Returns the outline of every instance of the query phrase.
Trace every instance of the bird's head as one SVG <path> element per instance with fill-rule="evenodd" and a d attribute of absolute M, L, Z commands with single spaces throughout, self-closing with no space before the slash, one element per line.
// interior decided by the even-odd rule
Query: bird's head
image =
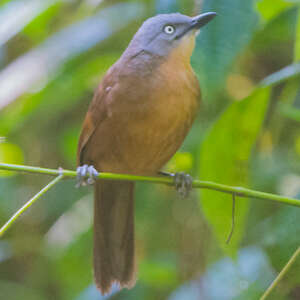
<path fill-rule="evenodd" d="M 144 22 L 132 40 L 129 47 L 139 51 L 142 50 L 161 56 L 167 56 L 174 50 L 179 48 L 188 51 L 187 55 L 191 55 L 195 42 L 195 38 L 201 27 L 205 25 L 215 17 L 217 13 L 211 12 L 207 12 L 194 17 L 190 17 L 179 13 L 165 14 L 161 14 L 148 19 Z"/>

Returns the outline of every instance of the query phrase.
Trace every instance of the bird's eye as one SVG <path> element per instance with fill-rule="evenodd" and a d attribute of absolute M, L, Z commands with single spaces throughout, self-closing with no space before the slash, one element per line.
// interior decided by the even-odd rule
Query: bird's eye
<path fill-rule="evenodd" d="M 174 26 L 168 25 L 164 27 L 164 32 L 167 34 L 172 34 L 176 31 L 175 30 Z"/>

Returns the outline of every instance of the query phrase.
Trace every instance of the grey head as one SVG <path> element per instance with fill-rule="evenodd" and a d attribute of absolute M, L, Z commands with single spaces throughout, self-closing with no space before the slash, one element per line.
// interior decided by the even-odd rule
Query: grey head
<path fill-rule="evenodd" d="M 189 34 L 195 34 L 200 28 L 206 24 L 216 16 L 216 13 L 212 12 L 207 12 L 194 17 L 190 17 L 179 13 L 165 14 L 157 15 L 146 20 L 139 29 L 130 43 L 128 49 L 131 53 L 138 52 L 142 50 L 161 56 L 165 56 L 175 47 L 179 45 L 183 37 Z"/>

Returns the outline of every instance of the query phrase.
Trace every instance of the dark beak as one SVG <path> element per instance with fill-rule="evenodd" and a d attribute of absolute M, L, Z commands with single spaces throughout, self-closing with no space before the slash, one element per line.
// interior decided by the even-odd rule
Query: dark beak
<path fill-rule="evenodd" d="M 175 39 L 179 39 L 185 35 L 187 33 L 193 30 L 197 30 L 208 23 L 210 21 L 217 15 L 215 12 L 206 12 L 208 13 L 204 13 L 192 18 L 192 21 L 183 32 L 175 37 Z"/>
<path fill-rule="evenodd" d="M 217 14 L 214 12 L 208 12 L 199 15 L 193 18 L 190 30 L 191 29 L 198 29 L 205 25 L 213 19 Z"/>

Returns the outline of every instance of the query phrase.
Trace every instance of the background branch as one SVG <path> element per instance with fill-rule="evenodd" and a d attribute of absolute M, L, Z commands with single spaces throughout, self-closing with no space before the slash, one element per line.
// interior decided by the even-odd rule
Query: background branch
<path fill-rule="evenodd" d="M 63 175 L 59 175 L 41 190 L 33 197 L 28 201 L 11 217 L 0 229 L 0 237 L 4 236 L 3 235 L 11 226 L 17 219 L 20 215 L 24 213 L 31 205 L 43 195 L 52 187 L 57 183 L 63 178 Z"/>
<path fill-rule="evenodd" d="M 264 293 L 260 299 L 260 300 L 264 300 L 267 299 L 267 298 L 278 284 L 280 281 L 288 271 L 292 265 L 293 265 L 300 254 L 300 245 L 293 254 L 287 263 L 274 280 L 268 288 Z"/>

